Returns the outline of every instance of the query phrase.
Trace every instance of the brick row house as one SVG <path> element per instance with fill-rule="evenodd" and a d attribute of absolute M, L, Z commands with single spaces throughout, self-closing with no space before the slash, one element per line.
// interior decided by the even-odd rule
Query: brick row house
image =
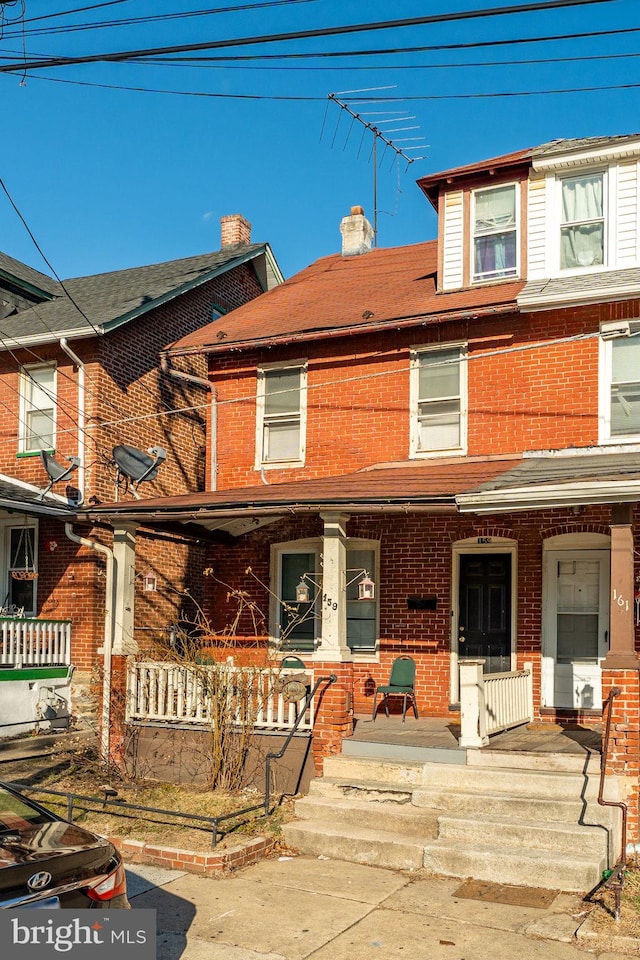
<path fill-rule="evenodd" d="M 158 497 L 204 490 L 206 409 L 210 402 L 205 360 L 197 357 L 160 368 L 160 350 L 172 339 L 192 332 L 268 290 L 283 279 L 268 244 L 250 242 L 250 224 L 240 216 L 222 217 L 222 245 L 214 253 L 59 282 L 4 254 L 0 254 L 0 578 L 1 681 L 0 735 L 26 732 L 39 718 L 66 722 L 69 712 L 90 714 L 96 709 L 92 685 L 101 669 L 105 630 L 112 630 L 116 649 L 122 651 L 138 632 L 147 635 L 163 634 L 185 606 L 185 590 L 198 585 L 202 564 L 196 543 L 181 531 L 138 541 L 137 567 L 130 569 L 120 560 L 128 532 L 91 524 L 82 513 L 91 504 L 141 496 L 115 464 L 114 448 L 145 458 L 150 447 L 158 451 L 159 463 L 145 484 Z M 140 594 L 135 616 L 132 603 L 115 613 L 107 595 L 111 588 Z M 158 411 L 187 408 L 181 413 L 158 417 Z"/>
<path fill-rule="evenodd" d="M 531 667 L 534 721 L 598 726 L 612 685 L 623 691 L 612 707 L 615 733 L 611 769 L 625 776 L 631 835 L 638 839 L 638 597 L 635 541 L 640 472 L 640 136 L 559 141 L 425 177 L 417 185 L 438 216 L 438 240 L 390 249 L 374 248 L 370 225 L 359 207 L 342 221 L 343 252 L 321 259 L 273 290 L 175 341 L 165 352 L 170 364 L 205 357 L 216 400 L 215 431 L 209 430 L 205 491 L 98 507 L 89 516 L 137 525 L 139 531 L 182 525 L 199 526 L 209 537 L 204 605 L 214 631 L 222 632 L 235 614 L 233 591 L 252 598 L 256 607 L 236 624 L 234 655 L 240 663 L 265 650 L 296 654 L 310 671 L 337 676 L 317 713 L 313 749 L 318 768 L 353 731 L 354 717 L 370 714 L 375 687 L 387 681 L 394 658 L 407 654 L 415 660 L 419 717 L 456 717 L 461 710 L 460 670 L 470 663 L 489 676 Z M 361 599 L 363 581 L 376 585 Z"/>

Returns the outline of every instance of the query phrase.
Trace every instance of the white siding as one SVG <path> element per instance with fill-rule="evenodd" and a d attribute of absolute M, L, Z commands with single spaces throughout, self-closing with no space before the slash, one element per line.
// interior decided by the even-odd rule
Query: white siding
<path fill-rule="evenodd" d="M 453 191 L 446 194 L 444 200 L 444 219 L 443 238 L 444 244 L 442 289 L 455 289 L 463 286 L 463 278 L 464 241 L 463 234 L 463 191 Z"/>
<path fill-rule="evenodd" d="M 527 258 L 528 266 L 528 279 L 544 277 L 546 273 L 546 208 L 547 186 L 545 178 L 531 179 L 528 186 L 528 203 L 527 207 L 528 229 L 528 254 Z"/>
<path fill-rule="evenodd" d="M 629 267 L 637 265 L 638 237 L 638 165 L 635 161 L 630 163 L 620 164 L 618 170 L 617 208 L 613 211 L 617 219 L 617 246 L 615 260 L 616 266 L 620 268 Z"/>

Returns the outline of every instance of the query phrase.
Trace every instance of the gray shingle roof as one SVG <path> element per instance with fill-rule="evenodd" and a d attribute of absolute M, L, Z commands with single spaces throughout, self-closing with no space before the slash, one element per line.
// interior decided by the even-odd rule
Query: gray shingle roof
<path fill-rule="evenodd" d="M 6 277 L 18 283 L 16 285 L 34 288 L 48 295 L 57 296 L 62 293 L 59 283 L 43 273 L 11 257 L 4 253 L 0 252 L 0 277 Z M 3 282 L 0 280 L 0 287 Z"/>
<path fill-rule="evenodd" d="M 3 321 L 3 340 L 36 338 L 51 339 L 51 335 L 58 336 L 72 333 L 91 334 L 96 326 L 102 332 L 142 313 L 180 293 L 207 280 L 214 274 L 247 260 L 251 260 L 267 250 L 265 244 L 238 244 L 215 252 L 182 259 L 95 275 L 65 280 L 63 285 L 72 299 L 56 284 L 56 299 L 25 309 Z"/>
<path fill-rule="evenodd" d="M 597 148 L 601 146 L 610 146 L 637 141 L 640 134 L 605 136 L 554 140 L 534 148 L 532 152 L 533 158 L 563 154 L 569 151 L 574 151 Z"/>
<path fill-rule="evenodd" d="M 70 518 L 75 512 L 77 508 L 63 502 L 58 498 L 48 496 L 42 499 L 40 490 L 13 481 L 8 477 L 0 475 L 0 509 L 16 509 L 29 515 L 44 515 Z M 43 469 L 43 490 L 46 486 L 46 476 Z"/>
<path fill-rule="evenodd" d="M 544 456 L 527 459 L 513 468 L 467 492 L 495 491 L 545 484 L 573 483 L 583 481 L 613 481 L 627 479 L 640 479 L 640 453 L 587 453 L 568 456 Z"/>
<path fill-rule="evenodd" d="M 613 299 L 633 297 L 640 297 L 640 268 L 628 268 L 630 269 L 598 271 L 571 276 L 555 278 L 542 278 L 528 281 L 517 297 L 518 304 L 521 308 L 542 303 L 568 300 L 593 302 L 598 299 Z"/>

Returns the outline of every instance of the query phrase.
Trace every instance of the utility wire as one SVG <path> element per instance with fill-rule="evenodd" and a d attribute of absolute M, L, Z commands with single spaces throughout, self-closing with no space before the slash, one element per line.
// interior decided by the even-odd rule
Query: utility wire
<path fill-rule="evenodd" d="M 295 4 L 319 2 L 317 0 L 262 0 L 262 2 L 248 3 L 239 5 L 162 14 L 125 18 L 115 20 L 95 21 L 69 25 L 58 25 L 32 29 L 24 31 L 27 36 L 40 36 L 100 29 L 110 29 L 119 27 L 136 26 L 143 24 L 157 24 L 168 21 L 210 16 L 229 13 L 240 13 Z M 26 19 L 22 23 L 30 23 L 45 19 L 55 18 L 58 14 L 50 14 L 45 16 Z M 4 36 L 10 38 L 16 36 L 16 33 L 5 32 Z M 116 0 L 116 2 L 127 2 L 127 0 Z M 109 4 L 99 4 L 98 7 Z M 68 12 L 81 12 L 77 10 Z M 83 9 L 95 9 L 91 7 Z"/>
<path fill-rule="evenodd" d="M 538 2 L 468 11 L 462 11 L 418 17 L 298 31 L 176 45 L 71 57 L 58 57 L 42 60 L 29 60 L 14 64 L 0 65 L 0 72 L 22 71 L 27 67 L 29 71 L 52 67 L 101 62 L 115 62 L 130 61 L 145 57 L 193 51 L 282 42 L 294 40 L 361 33 L 439 23 L 448 23 L 497 17 L 596 4 L 609 4 L 618 0 L 538 0 Z"/>
<path fill-rule="evenodd" d="M 77 310 L 79 314 L 83 317 L 96 334 L 100 336 L 101 332 L 97 326 L 88 318 L 72 296 L 48 259 L 43 251 L 9 191 L 3 179 L 0 176 L 0 187 L 5 194 L 16 214 L 20 220 L 41 257 L 51 271 L 70 301 Z"/>
<path fill-rule="evenodd" d="M 498 348 L 467 355 L 462 359 L 438 361 L 430 364 L 430 368 L 450 366 L 460 362 L 469 363 L 479 360 L 536 350 L 551 349 L 558 346 L 600 338 L 600 332 L 596 331 L 515 346 Z M 308 380 L 305 387 L 274 391 L 273 395 L 280 394 L 297 393 L 300 388 L 307 392 L 322 388 L 339 386 L 349 383 L 376 380 L 386 377 L 410 373 L 410 366 L 359 375 L 309 385 Z M 211 404 L 206 403 L 171 410 L 129 417 L 123 420 L 104 421 L 99 426 L 103 428 L 111 428 L 122 424 L 209 408 Z M 252 394 L 216 402 L 218 407 L 243 403 L 256 403 L 256 392 Z M 372 359 L 400 352 L 399 349 L 376 354 Z M 443 345 L 440 341 L 436 344 L 424 343 L 424 349 Z M 630 334 L 628 339 L 640 337 L 640 331 Z"/>
<path fill-rule="evenodd" d="M 363 97 L 350 97 L 350 103 L 406 103 L 426 101 L 469 100 L 479 99 L 545 96 L 640 88 L 640 83 L 622 83 L 624 84 L 598 85 L 586 87 L 561 88 L 527 91 L 503 91 L 484 93 L 436 94 L 430 95 L 412 95 L 399 97 L 385 96 L 378 96 L 373 100 Z M 65 79 L 38 75 L 30 79 L 70 85 L 129 92 L 134 92 L 162 95 L 229 100 L 242 100 L 276 102 L 326 102 L 326 96 L 316 97 L 310 96 L 252 94 L 237 94 L 179 90 L 110 84 Z"/>

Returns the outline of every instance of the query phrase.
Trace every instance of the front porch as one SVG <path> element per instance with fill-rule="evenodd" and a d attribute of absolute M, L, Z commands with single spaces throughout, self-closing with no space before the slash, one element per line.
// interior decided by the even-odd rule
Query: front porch
<path fill-rule="evenodd" d="M 435 760 L 438 756 L 446 762 L 456 762 L 454 757 L 459 754 L 461 763 L 469 750 L 458 746 L 461 728 L 459 719 L 455 714 L 451 719 L 430 717 L 417 719 L 409 716 L 404 724 L 400 716 L 380 717 L 373 723 L 369 715 L 359 715 L 354 718 L 354 735 L 343 741 L 343 753 L 393 758 Z M 590 728 L 574 724 L 530 723 L 493 735 L 486 746 L 479 748 L 484 754 L 494 752 L 541 755 L 600 755 L 602 743 L 601 725 Z"/>

